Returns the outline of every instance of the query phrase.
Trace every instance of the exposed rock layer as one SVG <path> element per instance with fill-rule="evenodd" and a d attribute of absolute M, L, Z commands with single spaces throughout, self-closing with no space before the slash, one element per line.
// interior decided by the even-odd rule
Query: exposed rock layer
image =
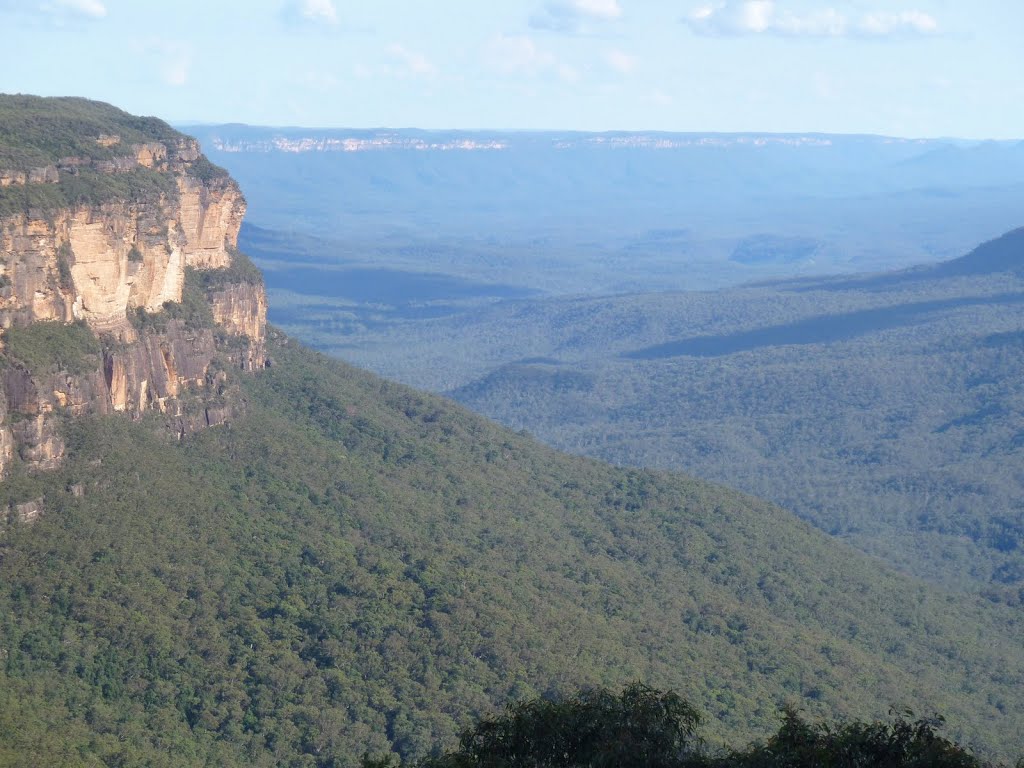
<path fill-rule="evenodd" d="M 194 140 L 184 137 L 174 142 L 149 142 L 128 147 L 127 155 L 95 161 L 79 157 L 66 158 L 55 166 L 23 172 L 0 172 L 4 186 L 59 183 L 62 176 L 86 167 L 101 174 L 123 174 L 143 167 L 173 179 L 163 192 L 39 212 L 31 211 L 0 217 L 0 327 L 7 329 L 45 321 L 62 323 L 83 322 L 102 340 L 103 352 L 85 360 L 84 371 L 32 370 L 22 361 L 6 359 L 0 378 L 0 478 L 16 458 L 33 470 L 58 467 L 65 449 L 59 423 L 68 416 L 122 412 L 137 419 L 150 410 L 163 414 L 169 427 L 180 435 L 229 420 L 241 404 L 230 383 L 227 369 L 254 371 L 265 365 L 266 300 L 262 285 L 223 279 L 206 293 L 215 327 L 199 327 L 180 318 L 161 317 L 165 304 L 182 302 L 187 269 L 208 270 L 230 267 L 246 203 L 234 181 L 224 175 L 195 173 L 196 163 L 205 163 Z M 162 320 L 154 324 L 132 324 L 140 309 Z M 117 136 L 100 136 L 98 146 L 117 145 Z"/>
<path fill-rule="evenodd" d="M 183 173 L 176 175 L 177 193 L 144 200 L 122 200 L 61 210 L 38 217 L 25 213 L 0 219 L 0 322 L 2 328 L 44 320 L 67 322 L 83 320 L 98 331 L 125 331 L 129 312 L 137 307 L 157 312 L 166 301 L 181 301 L 185 268 L 213 269 L 229 266 L 246 205 L 236 184 L 228 178 L 205 182 Z"/>

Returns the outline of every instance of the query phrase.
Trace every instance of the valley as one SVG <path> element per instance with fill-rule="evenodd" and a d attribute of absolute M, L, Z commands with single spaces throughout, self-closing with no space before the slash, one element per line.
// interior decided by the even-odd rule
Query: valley
<path fill-rule="evenodd" d="M 612 230 L 609 242 L 657 211 L 676 205 L 675 222 L 692 228 L 660 230 L 655 250 L 640 248 L 623 257 L 590 257 L 576 270 L 574 250 L 546 239 L 524 254 L 484 244 L 443 245 L 463 224 L 442 216 L 430 240 L 416 228 L 419 212 L 434 211 L 423 190 L 435 187 L 449 205 L 462 200 L 465 168 L 477 161 L 420 151 L 414 159 L 435 169 L 429 181 L 397 176 L 373 198 L 411 213 L 400 258 L 381 249 L 363 254 L 350 236 L 338 239 L 331 214 L 308 211 L 304 234 L 245 225 L 240 241 L 266 273 L 273 322 L 322 351 L 412 385 L 439 392 L 561 449 L 629 466 L 679 470 L 770 499 L 853 546 L 922 579 L 1018 606 L 1024 586 L 1024 478 L 1018 469 L 1024 431 L 1019 353 L 1024 304 L 1024 238 L 1009 165 L 997 168 L 980 158 L 1013 158 L 1017 145 L 933 146 L 848 138 L 829 147 L 784 145 L 755 148 L 734 137 L 713 162 L 692 147 L 677 148 L 663 169 L 642 153 L 629 159 L 639 179 L 611 191 L 596 173 L 587 193 L 605 207 L 627 194 L 641 210 L 655 178 L 678 192 L 625 220 L 608 219 L 593 227 L 567 215 L 581 237 Z M 807 152 L 825 151 L 801 167 L 820 227 L 861 210 L 839 191 L 854 188 L 874 202 L 856 237 L 839 243 L 848 256 L 864 237 L 876 240 L 873 259 L 832 260 L 808 234 L 792 176 L 768 179 L 765 170 Z M 222 152 L 217 158 L 248 174 L 268 209 L 284 196 L 269 180 L 316 158 L 330 168 L 367 165 L 379 173 L 398 174 L 397 149 L 335 157 L 329 152 Z M 956 251 L 923 251 L 925 241 L 951 248 L 960 236 L 923 227 L 978 226 L 985 216 L 975 216 L 973 198 L 1004 194 L 1009 233 Z M 486 218 L 488 231 L 505 231 L 513 214 L 540 225 L 544 213 L 503 189 L 485 186 L 458 213 Z M 717 227 L 727 216 L 735 233 L 730 257 L 715 261 L 718 278 L 704 270 L 706 251 L 692 247 L 697 227 Z M 692 178 L 680 169 L 695 166 L 727 178 L 692 210 Z M 546 152 L 567 179 L 586 175 L 585 165 L 547 148 L 543 137 L 532 137 L 534 155 Z M 918 246 L 897 256 L 892 226 L 917 227 Z M 373 285 L 349 278 L 378 260 L 391 270 Z M 335 186 L 319 178 L 321 205 L 354 183 L 339 172 Z M 602 172 L 622 161 L 605 148 L 587 150 Z M 791 200 L 784 209 L 763 205 L 751 188 Z M 739 234 L 762 225 L 762 213 L 782 235 Z M 575 203 L 544 188 L 553 212 Z M 614 267 L 618 283 L 592 272 Z M 845 181 L 827 194 L 822 191 L 838 174 Z M 571 287 L 557 277 L 563 269 L 574 275 Z M 478 211 L 485 200 L 504 215 Z M 683 283 L 708 290 L 667 290 Z M 382 226 L 370 215 L 360 227 Z M 623 290 L 639 283 L 659 290 Z M 946 205 L 966 206 L 950 216 Z M 300 194 L 295 180 L 283 187 Z"/>
<path fill-rule="evenodd" d="M 228 168 L 247 192 L 250 225 L 285 236 L 279 247 L 318 265 L 362 266 L 434 273 L 560 295 L 591 295 L 718 288 L 771 278 L 885 270 L 958 257 L 982 241 L 1020 225 L 1024 148 L 1019 142 L 969 142 L 812 134 L 721 134 L 423 131 L 366 131 L 198 125 L 181 127 L 197 137 L 211 160 Z M 316 238 L 304 248 L 291 241 L 294 236 Z"/>
<path fill-rule="evenodd" d="M 863 550 L 929 580 L 1019 602 L 1022 524 L 1020 458 L 1022 428 L 1020 352 L 1024 281 L 1014 266 L 982 266 L 975 271 L 936 267 L 883 276 L 803 280 L 705 293 L 645 294 L 600 298 L 516 300 L 446 317 L 402 320 L 343 335 L 314 312 L 288 327 L 328 351 L 414 385 L 445 392 L 477 410 L 561 448 L 621 464 L 681 470 L 769 498 Z M 996 242 L 1014 256 L 1024 253 L 1020 231 Z"/>

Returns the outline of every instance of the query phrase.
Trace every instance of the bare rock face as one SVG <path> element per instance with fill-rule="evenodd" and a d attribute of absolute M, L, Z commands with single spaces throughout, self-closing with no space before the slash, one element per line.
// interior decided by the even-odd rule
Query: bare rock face
<path fill-rule="evenodd" d="M 56 419 L 50 415 L 39 413 L 34 417 L 17 422 L 12 427 L 20 458 L 27 466 L 37 470 L 48 470 L 58 468 L 65 453 L 65 445 Z"/>
<path fill-rule="evenodd" d="M 187 137 L 123 145 L 118 135 L 99 135 L 95 146 L 117 150 L 117 156 L 64 158 L 54 166 L 29 172 L 0 170 L 0 187 L 58 184 L 65 174 L 90 173 L 111 176 L 138 173 L 156 174 L 171 183 L 150 184 L 146 192 L 40 211 L 31 210 L 0 216 L 0 329 L 19 329 L 39 322 L 84 323 L 100 339 L 102 352 L 91 356 L 73 372 L 52 366 L 42 370 L 11 358 L 0 369 L 0 478 L 15 460 L 40 471 L 58 466 L 65 453 L 61 422 L 68 417 L 123 413 L 135 419 L 152 410 L 163 414 L 169 427 L 179 436 L 230 421 L 244 404 L 226 371 L 256 371 L 266 366 L 266 297 L 262 286 L 225 272 L 206 293 L 214 327 L 204 327 L 179 315 L 165 318 L 165 304 L 181 304 L 188 269 L 217 270 L 231 267 L 246 203 L 233 179 L 206 163 L 195 141 Z M 160 322 L 140 323 L 136 319 L 140 311 Z"/>
<path fill-rule="evenodd" d="M 211 305 L 214 321 L 229 333 L 247 339 L 248 343 L 244 353 L 238 361 L 239 367 L 248 371 L 260 370 L 266 366 L 266 323 L 267 305 L 266 294 L 262 287 L 247 283 L 237 283 L 211 293 Z"/>
<path fill-rule="evenodd" d="M 109 396 L 110 407 L 114 411 L 126 412 L 136 417 L 151 409 L 167 412 L 170 406 L 186 389 L 203 387 L 211 364 L 217 352 L 213 331 L 209 329 L 187 330 L 180 321 L 170 321 L 165 332 L 144 334 L 137 342 L 119 350 L 106 353 L 103 360 L 104 380 Z"/>
<path fill-rule="evenodd" d="M 22 524 L 29 524 L 34 522 L 42 516 L 44 511 L 44 498 L 38 498 L 22 503 L 12 505 L 8 511 L 8 515 L 11 522 L 16 522 Z"/>
<path fill-rule="evenodd" d="M 155 313 L 167 302 L 180 302 L 186 266 L 209 270 L 229 266 L 245 210 L 245 201 L 233 180 L 226 178 L 207 183 L 181 172 L 175 175 L 179 194 L 143 200 L 120 200 L 56 211 L 35 219 L 29 213 L 0 218 L 0 326 L 23 325 L 40 320 L 83 321 L 99 332 L 124 332 L 128 326 L 128 312 L 139 307 Z"/>
<path fill-rule="evenodd" d="M 186 265 L 202 269 L 227 267 L 231 260 L 230 254 L 237 246 L 237 240 L 246 204 L 233 180 L 222 184 L 205 184 L 184 176 L 180 184 L 180 205 L 179 232 Z"/>
<path fill-rule="evenodd" d="M 14 436 L 7 419 L 8 412 L 6 398 L 0 398 L 0 477 L 2 477 L 13 457 L 15 448 L 15 441 Z"/>

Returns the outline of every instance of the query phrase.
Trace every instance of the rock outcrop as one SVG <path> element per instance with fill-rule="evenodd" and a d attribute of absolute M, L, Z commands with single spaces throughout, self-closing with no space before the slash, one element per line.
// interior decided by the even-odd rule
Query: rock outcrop
<path fill-rule="evenodd" d="M 155 121 L 161 137 L 127 144 L 118 134 L 98 132 L 91 139 L 97 157 L 80 153 L 55 159 L 51 165 L 0 170 L 0 228 L 0 341 L 5 348 L 0 358 L 0 478 L 18 459 L 33 470 L 58 467 L 65 452 L 60 421 L 71 416 L 122 412 L 137 419 L 150 410 L 163 414 L 169 427 L 180 435 L 230 420 L 241 404 L 230 371 L 255 371 L 265 366 L 266 298 L 259 276 L 235 249 L 246 202 L 235 182 L 203 157 L 196 142 Z M 65 362 L 23 358 L 7 336 L 28 333 L 38 323 L 85 325 L 99 341 L 94 350 L 85 350 L 71 370 Z"/>
<path fill-rule="evenodd" d="M 207 182 L 189 175 L 189 164 L 179 160 L 199 151 L 192 141 L 178 151 L 179 162 L 159 166 L 176 181 L 176 190 L 146 199 L 123 199 L 46 211 L 27 211 L 0 219 L 0 327 L 45 320 L 84 321 L 98 331 L 124 331 L 130 311 L 139 307 L 155 313 L 167 302 L 181 301 L 185 268 L 212 269 L 229 267 L 246 205 L 236 183 L 224 176 Z M 152 152 L 143 157 L 152 162 Z"/>

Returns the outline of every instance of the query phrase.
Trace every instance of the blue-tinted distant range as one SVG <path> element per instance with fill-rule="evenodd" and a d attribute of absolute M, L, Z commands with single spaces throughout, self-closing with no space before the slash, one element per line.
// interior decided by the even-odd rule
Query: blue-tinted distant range
<path fill-rule="evenodd" d="M 1019 33 L 1024 27 L 1024 6 L 1015 0 L 631 0 L 444 0 L 438 2 L 327 0 L 180 0 L 173 5 L 131 0 L 0 0 L 0 27 L 5 31 L 0 91 L 86 96 L 114 103 L 127 110 L 187 122 L 364 127 L 793 132 L 866 133 L 916 137 L 1021 138 L 1024 124 L 1024 55 Z"/>
<path fill-rule="evenodd" d="M 198 137 L 211 159 L 229 169 L 246 192 L 250 208 L 241 243 L 266 272 L 275 311 L 283 311 L 301 295 L 343 300 L 342 313 L 367 304 L 378 319 L 383 308 L 405 307 L 400 314 L 476 299 L 712 288 L 777 277 L 889 269 L 957 257 L 981 241 L 1020 225 L 1024 195 L 1024 144 L 1013 141 L 916 140 L 822 134 L 618 132 L 544 132 L 286 129 L 228 126 L 182 126 Z M 375 293 L 364 290 L 366 270 L 378 270 Z"/>
<path fill-rule="evenodd" d="M 773 500 L 848 543 L 922 578 L 1014 606 L 1024 603 L 1024 524 L 1019 467 L 1024 435 L 1021 383 L 1024 144 L 1014 140 L 904 139 L 869 135 L 621 131 L 611 132 L 265 128 L 237 125 L 188 127 L 240 182 L 251 206 L 239 243 L 264 271 L 272 321 L 317 348 L 401 381 L 437 391 L 560 448 L 619 463 L 684 471 Z"/>

